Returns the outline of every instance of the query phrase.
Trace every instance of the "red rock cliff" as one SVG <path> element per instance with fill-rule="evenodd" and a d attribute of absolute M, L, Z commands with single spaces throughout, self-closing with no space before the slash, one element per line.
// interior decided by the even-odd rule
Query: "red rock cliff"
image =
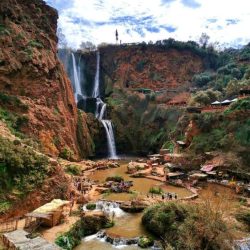
<path fill-rule="evenodd" d="M 91 150 L 91 141 L 86 124 L 86 115 L 79 118 L 70 82 L 66 75 L 62 66 L 57 57 L 57 39 L 56 34 L 58 14 L 55 9 L 48 6 L 41 0 L 1 0 L 0 5 L 0 92 L 16 96 L 22 100 L 29 107 L 27 112 L 28 122 L 27 126 L 23 127 L 21 131 L 40 140 L 43 146 L 45 152 L 52 155 L 56 155 L 65 148 L 69 148 L 74 152 L 76 157 L 83 156 L 87 156 Z"/>

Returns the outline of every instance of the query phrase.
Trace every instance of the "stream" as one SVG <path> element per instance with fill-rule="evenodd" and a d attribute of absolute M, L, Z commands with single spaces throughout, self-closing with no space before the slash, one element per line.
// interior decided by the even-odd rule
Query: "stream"
<path fill-rule="evenodd" d="M 95 210 L 103 210 L 103 211 L 115 214 L 115 225 L 111 228 L 106 229 L 105 231 L 107 235 L 112 237 L 129 239 L 138 237 L 142 235 L 149 235 L 143 227 L 141 223 L 141 220 L 143 213 L 127 213 L 120 209 L 118 204 L 114 201 L 128 201 L 136 197 L 144 197 L 148 194 L 150 187 L 161 187 L 166 192 L 176 193 L 179 198 L 190 196 L 192 193 L 188 190 L 184 188 L 167 185 L 159 181 L 145 178 L 132 178 L 126 173 L 127 169 L 128 161 L 120 161 L 121 166 L 117 168 L 112 168 L 104 170 L 98 170 L 88 173 L 88 178 L 94 181 L 98 181 L 100 183 L 104 183 L 107 177 L 118 175 L 123 177 L 125 181 L 133 181 L 133 185 L 130 189 L 134 193 L 113 193 L 101 195 L 100 199 L 104 199 L 107 201 L 96 201 L 97 206 Z M 126 245 L 121 241 L 116 243 L 116 245 L 112 245 L 104 240 L 106 239 L 98 237 L 98 233 L 84 238 L 79 246 L 75 250 L 106 250 L 120 248 L 127 250 L 141 249 L 136 245 Z M 86 209 L 84 205 L 83 210 Z"/>

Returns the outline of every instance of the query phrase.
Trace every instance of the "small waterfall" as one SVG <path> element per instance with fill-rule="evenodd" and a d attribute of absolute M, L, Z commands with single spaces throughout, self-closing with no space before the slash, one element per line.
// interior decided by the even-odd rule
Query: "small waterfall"
<path fill-rule="evenodd" d="M 106 110 L 106 106 L 107 106 L 104 102 L 101 108 L 100 114 L 99 115 L 99 119 L 102 120 L 103 120 L 103 118 L 105 114 Z"/>
<path fill-rule="evenodd" d="M 107 137 L 108 144 L 109 156 L 110 158 L 115 159 L 117 158 L 116 152 L 116 148 L 114 135 L 113 131 L 112 122 L 109 120 L 100 120 L 102 123 L 105 129 Z"/>
<path fill-rule="evenodd" d="M 93 211 L 103 211 L 103 212 L 108 214 L 108 215 L 112 216 L 113 212 L 115 216 L 115 217 L 119 217 L 127 215 L 126 214 L 121 208 L 120 210 L 119 204 L 115 202 L 99 201 L 97 201 L 96 204 L 96 209 Z M 82 211 L 88 211 L 88 208 L 87 210 L 86 205 L 84 205 L 82 209 L 84 210 Z"/>
<path fill-rule="evenodd" d="M 107 140 L 108 146 L 109 158 L 113 159 L 117 159 L 115 140 L 112 123 L 110 120 L 105 120 L 103 119 L 105 115 L 106 109 L 106 104 L 99 98 L 100 96 L 100 53 L 101 52 L 97 51 L 97 62 L 95 78 L 93 93 L 92 97 L 97 99 L 96 100 L 96 110 L 95 114 L 96 118 L 100 120 L 100 121 L 103 125 L 105 129 Z"/>

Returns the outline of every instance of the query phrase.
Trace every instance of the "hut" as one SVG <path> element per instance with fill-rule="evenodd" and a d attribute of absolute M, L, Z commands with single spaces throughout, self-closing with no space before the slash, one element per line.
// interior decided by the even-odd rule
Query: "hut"
<path fill-rule="evenodd" d="M 206 180 L 208 175 L 203 173 L 194 173 L 190 175 L 189 174 L 189 178 L 193 180 L 197 180 L 201 181 Z"/>
<path fill-rule="evenodd" d="M 210 104 L 216 106 L 222 105 L 221 104 L 221 102 L 217 101 L 214 102 Z"/>
<path fill-rule="evenodd" d="M 183 179 L 185 176 L 186 175 L 182 172 L 170 172 L 166 174 L 166 181 L 171 181 L 179 179 Z"/>
<path fill-rule="evenodd" d="M 45 225 L 46 226 L 52 227 L 58 224 L 61 220 L 63 218 L 70 214 L 71 208 L 71 203 L 72 202 L 58 199 L 53 199 L 50 203 L 46 203 L 46 204 L 38 208 L 32 212 L 25 215 L 25 228 L 29 228 L 33 226 Z"/>

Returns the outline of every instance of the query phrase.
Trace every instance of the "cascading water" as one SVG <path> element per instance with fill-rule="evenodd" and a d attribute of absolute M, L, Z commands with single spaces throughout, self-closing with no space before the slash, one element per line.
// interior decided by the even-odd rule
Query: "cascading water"
<path fill-rule="evenodd" d="M 106 113 L 106 109 L 107 105 L 103 101 L 101 98 L 100 89 L 100 53 L 101 52 L 97 51 L 96 56 L 96 70 L 95 74 L 94 85 L 92 91 L 88 89 L 91 89 L 84 83 L 88 83 L 84 79 L 84 75 L 82 71 L 84 66 L 84 63 L 80 54 L 78 58 L 73 51 L 70 54 L 72 64 L 69 66 L 65 64 L 65 66 L 68 70 L 68 73 L 71 79 L 72 84 L 74 89 L 74 95 L 76 103 L 86 111 L 95 113 L 95 117 L 103 124 L 105 131 L 107 140 L 108 152 L 108 157 L 112 159 L 117 159 L 115 140 L 112 123 L 110 120 L 105 119 Z M 63 55 L 61 55 L 61 59 L 63 62 Z"/>
<path fill-rule="evenodd" d="M 100 53 L 101 52 L 97 51 L 97 62 L 96 67 L 97 65 L 96 71 L 94 85 L 92 97 L 97 98 L 100 96 L 99 80 L 100 74 Z"/>
<path fill-rule="evenodd" d="M 80 64 L 80 60 L 81 56 L 79 59 L 78 68 L 77 66 L 75 56 L 73 52 L 71 54 L 73 65 L 73 73 L 74 89 L 75 89 L 74 94 L 76 102 L 77 102 L 81 99 L 86 99 L 86 97 L 82 91 L 81 85 L 80 82 Z"/>
<path fill-rule="evenodd" d="M 100 95 L 100 79 L 99 81 L 100 75 L 100 54 L 98 50 L 97 52 L 97 62 L 95 78 L 94 87 L 92 97 L 97 99 L 96 100 L 96 110 L 95 114 L 96 118 L 100 120 L 100 121 L 103 125 L 105 129 L 107 140 L 108 146 L 109 158 L 113 159 L 117 159 L 116 147 L 115 140 L 112 123 L 110 120 L 104 119 L 103 119 L 105 115 L 106 111 L 106 104 L 101 100 Z"/>

